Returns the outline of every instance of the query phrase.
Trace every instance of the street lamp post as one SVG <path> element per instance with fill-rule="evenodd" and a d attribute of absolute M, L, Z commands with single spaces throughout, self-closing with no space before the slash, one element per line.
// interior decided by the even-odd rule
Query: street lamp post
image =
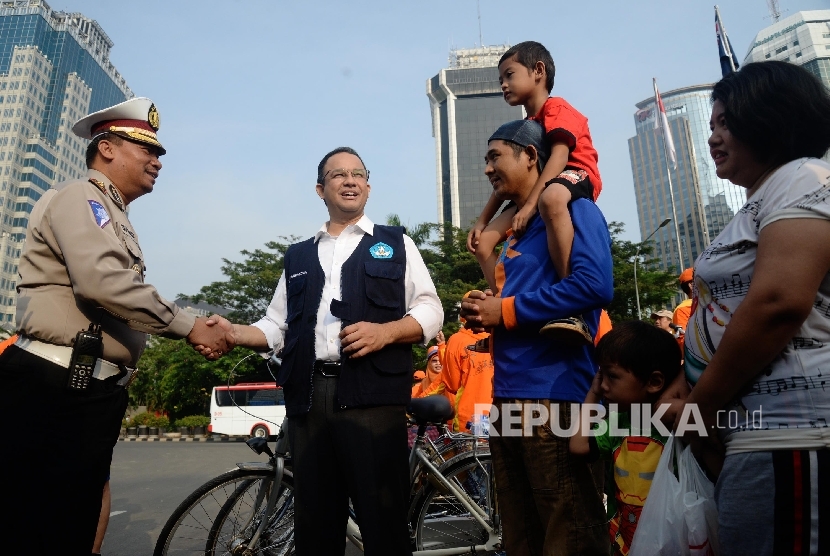
<path fill-rule="evenodd" d="M 647 242 L 652 237 L 662 228 L 666 226 L 671 220 L 671 218 L 667 218 L 648 236 L 638 246 L 636 252 L 634 264 L 634 270 L 635 292 L 638 320 L 642 320 L 637 277 L 637 263 L 639 258 L 639 254 L 642 244 Z"/>

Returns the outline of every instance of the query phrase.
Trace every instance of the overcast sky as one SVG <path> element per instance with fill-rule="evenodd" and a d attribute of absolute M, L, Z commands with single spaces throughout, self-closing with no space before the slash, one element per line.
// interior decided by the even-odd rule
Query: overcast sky
<path fill-rule="evenodd" d="M 154 192 L 134 202 L 130 215 L 148 263 L 147 279 L 166 297 L 197 292 L 200 287 L 221 278 L 222 258 L 240 260 L 239 250 L 257 248 L 281 235 L 311 236 L 328 217 L 314 190 L 317 165 L 322 155 L 337 146 L 350 145 L 360 152 L 372 174 L 372 193 L 366 214 L 382 224 L 390 213 L 398 213 L 404 223 L 437 222 L 435 148 L 425 82 L 447 64 L 450 47 L 467 48 L 480 45 L 476 0 L 385 1 L 177 0 L 129 2 L 94 0 L 47 0 L 53 9 L 81 13 L 97 21 L 115 44 L 110 57 L 136 95 L 152 97 L 161 115 L 160 139 L 168 151 Z M 661 91 L 719 80 L 720 70 L 714 28 L 714 10 L 711 2 L 684 0 L 480 1 L 481 31 L 486 45 L 536 40 L 548 46 L 556 65 L 555 96 L 562 96 L 588 117 L 605 187 L 598 203 L 608 219 L 626 223 L 626 239 L 639 240 L 639 234 L 627 142 L 634 133 L 634 104 L 653 95 L 651 77 L 656 77 Z M 740 61 L 754 36 L 770 23 L 766 0 L 721 0 L 719 11 Z M 783 18 L 802 10 L 827 8 L 827 0 L 780 0 Z"/>

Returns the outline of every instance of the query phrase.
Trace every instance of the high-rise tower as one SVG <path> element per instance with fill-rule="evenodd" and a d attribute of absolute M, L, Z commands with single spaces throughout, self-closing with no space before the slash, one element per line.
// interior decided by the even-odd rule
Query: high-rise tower
<path fill-rule="evenodd" d="M 717 177 L 708 147 L 711 85 L 696 85 L 661 93 L 677 154 L 677 167 L 671 171 L 674 192 L 675 214 L 672 213 L 662 135 L 655 125 L 656 112 L 654 97 L 642 101 L 636 105 L 638 109 L 634 116 L 637 135 L 629 139 L 629 147 L 641 238 L 647 237 L 667 218 L 676 218 L 681 239 L 682 264 L 678 259 L 676 235 L 674 225 L 661 228 L 654 237 L 655 255 L 662 269 L 679 271 L 692 265 L 696 258 L 720 232 L 745 202 L 745 193 L 743 189 Z"/>
<path fill-rule="evenodd" d="M 830 88 L 830 10 L 811 10 L 798 12 L 761 30 L 749 46 L 743 63 L 771 60 L 781 60 L 800 65 L 818 77 L 826 86 Z"/>
<path fill-rule="evenodd" d="M 814 10 L 798 12 L 778 21 L 760 31 L 750 45 L 743 63 L 771 60 L 786 61 L 803 67 L 820 79 L 826 87 L 830 88 L 830 10 Z M 823 156 L 830 163 L 830 151 Z"/>
<path fill-rule="evenodd" d="M 523 107 L 512 107 L 505 102 L 498 79 L 498 61 L 509 45 L 455 50 L 451 51 L 449 67 L 427 81 L 427 89 L 432 115 L 432 125 L 436 146 L 438 217 L 440 223 L 448 222 L 463 228 L 469 227 L 478 216 L 492 193 L 492 188 L 484 173 L 484 158 L 488 138 L 503 123 L 525 117 Z"/>
<path fill-rule="evenodd" d="M 83 176 L 86 172 L 85 153 L 87 142 L 71 133 L 71 125 L 86 114 L 121 102 L 134 96 L 124 79 L 108 59 L 113 43 L 97 23 L 81 14 L 55 11 L 43 0 L 4 0 L 0 5 L 0 323 L 14 323 L 18 263 L 25 237 L 29 216 L 34 204 L 44 192 L 57 182 Z"/>

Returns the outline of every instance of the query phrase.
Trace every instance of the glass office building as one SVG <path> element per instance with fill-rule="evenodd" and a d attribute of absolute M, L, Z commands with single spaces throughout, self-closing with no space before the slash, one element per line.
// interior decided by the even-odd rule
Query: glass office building
<path fill-rule="evenodd" d="M 85 151 L 88 141 L 75 137 L 70 127 L 84 115 L 124 101 L 134 96 L 125 81 L 108 59 L 113 43 L 96 22 L 80 14 L 52 10 L 44 0 L 2 0 L 0 4 L 0 264 L 0 324 L 13 325 L 18 263 L 33 205 L 45 191 L 58 182 L 86 175 Z"/>
<path fill-rule="evenodd" d="M 436 145 L 438 219 L 440 223 L 449 222 L 464 229 L 470 227 L 484 207 L 492 192 L 492 188 L 484 173 L 484 158 L 488 138 L 503 123 L 525 117 L 523 107 L 511 107 L 504 101 L 498 79 L 498 61 L 509 45 L 455 50 L 451 52 L 449 68 L 443 69 L 435 76 L 427 81 L 427 89 L 432 115 L 432 127 Z"/>
<path fill-rule="evenodd" d="M 655 126 L 657 115 L 654 97 L 644 100 L 636 105 L 638 109 L 634 115 L 636 136 L 629 139 L 629 149 L 641 237 L 645 239 L 667 218 L 672 218 L 672 222 L 657 232 L 652 239 L 661 268 L 677 272 L 692 265 L 695 259 L 723 229 L 745 202 L 745 193 L 743 189 L 717 177 L 708 147 L 711 85 L 697 85 L 661 93 L 668 118 L 676 151 L 677 168 L 671 170 L 671 181 L 674 192 L 674 213 L 670 200 L 669 185 L 662 133 Z M 675 230 L 675 219 L 681 240 L 679 247 Z"/>
<path fill-rule="evenodd" d="M 818 77 L 826 87 L 830 88 L 830 9 L 822 10 L 802 11 L 780 20 L 760 31 L 750 45 L 743 63 L 771 60 L 780 60 L 800 65 Z M 830 151 L 823 158 L 830 163 Z"/>

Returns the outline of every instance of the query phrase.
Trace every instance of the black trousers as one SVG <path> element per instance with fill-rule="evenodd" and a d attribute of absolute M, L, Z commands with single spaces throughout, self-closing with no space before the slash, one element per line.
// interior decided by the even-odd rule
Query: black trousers
<path fill-rule="evenodd" d="M 345 551 L 345 537 L 349 498 L 353 503 L 367 556 L 409 556 L 411 552 L 407 517 L 409 490 L 407 434 L 404 406 L 384 406 L 344 409 L 336 408 L 335 392 L 338 379 L 315 375 L 313 379 L 312 407 L 308 414 L 287 419 L 294 466 L 295 506 L 295 535 L 297 556 L 342 556 Z"/>
<path fill-rule="evenodd" d="M 9 433 L 14 429 L 28 433 L 18 441 L 8 438 L 0 462 L 0 471 L 16 495 L 7 497 L 8 511 L 0 521 L 3 554 L 57 554 L 73 556 L 90 554 L 101 508 L 101 498 L 127 402 L 127 390 L 115 384 L 116 377 L 103 381 L 93 379 L 89 388 L 82 393 L 70 392 L 64 388 L 68 371 L 62 367 L 11 345 L 0 357 L 0 383 L 3 395 L 3 420 Z"/>

